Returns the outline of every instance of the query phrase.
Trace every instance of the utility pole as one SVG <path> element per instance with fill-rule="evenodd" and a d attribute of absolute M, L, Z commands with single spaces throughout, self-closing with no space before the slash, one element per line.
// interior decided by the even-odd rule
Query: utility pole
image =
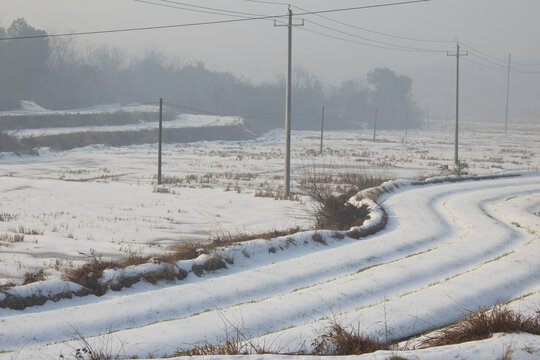
<path fill-rule="evenodd" d="M 375 111 L 374 123 L 373 134 L 373 140 L 375 143 L 376 139 L 376 135 L 377 123 L 378 112 L 378 108 L 376 108 Z"/>
<path fill-rule="evenodd" d="M 510 83 L 510 79 L 511 59 L 511 54 L 509 54 L 508 59 L 508 65 L 507 84 L 506 104 L 505 129 L 505 133 L 507 133 L 508 124 L 509 106 L 509 99 Z"/>
<path fill-rule="evenodd" d="M 409 105 L 407 104 L 406 110 L 405 127 L 405 142 L 407 141 L 408 131 L 409 114 Z"/>
<path fill-rule="evenodd" d="M 292 21 L 293 19 L 293 13 L 289 6 L 288 21 L 288 25 L 277 25 L 275 20 L 274 22 L 274 26 L 288 26 L 288 58 L 287 77 L 286 100 L 286 109 L 285 130 L 286 134 L 285 143 L 285 159 L 284 194 L 284 199 L 290 199 L 290 156 L 291 124 L 291 86 L 292 64 L 292 26 L 299 26 L 303 25 L 293 25 Z"/>
<path fill-rule="evenodd" d="M 458 41 L 456 48 L 456 54 L 447 53 L 447 56 L 455 56 L 457 61 L 456 70 L 456 90 L 455 121 L 455 131 L 454 154 L 454 166 L 458 167 L 459 163 L 458 150 L 459 124 L 459 60 L 460 56 L 464 56 L 468 55 L 468 51 L 460 54 L 460 46 Z"/>
<path fill-rule="evenodd" d="M 430 129 L 430 123 L 429 112 L 429 108 L 426 109 L 426 113 L 427 123 L 428 129 Z"/>
<path fill-rule="evenodd" d="M 325 108 L 323 105 L 322 109 L 322 113 L 321 128 L 320 146 L 320 153 L 322 156 L 323 152 L 323 141 L 324 123 L 325 112 Z"/>
<path fill-rule="evenodd" d="M 162 180 L 162 170 L 161 172 L 162 164 L 162 102 L 163 104 L 162 98 L 160 98 L 159 105 L 159 125 L 158 146 L 158 173 L 157 184 L 161 186 Z"/>

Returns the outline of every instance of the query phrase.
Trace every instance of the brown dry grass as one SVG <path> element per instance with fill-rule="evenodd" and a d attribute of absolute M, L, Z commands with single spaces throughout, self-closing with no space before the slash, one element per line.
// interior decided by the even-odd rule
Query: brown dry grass
<path fill-rule="evenodd" d="M 308 210 L 308 215 L 315 219 L 315 227 L 318 229 L 341 230 L 346 230 L 354 226 L 361 226 L 368 217 L 369 211 L 368 206 L 357 207 L 347 202 L 352 196 L 362 190 L 381 184 L 385 179 L 352 173 L 332 175 L 333 174 L 321 174 L 316 171 L 307 169 L 300 182 L 300 186 L 304 193 L 313 198 L 315 202 L 312 208 Z M 336 196 L 336 192 L 341 193 Z"/>
<path fill-rule="evenodd" d="M 25 273 L 23 278 L 22 285 L 26 285 L 32 283 L 45 280 L 45 275 L 43 269 L 33 273 L 28 273 L 30 272 Z"/>
<path fill-rule="evenodd" d="M 476 311 L 472 311 L 467 314 L 464 319 L 455 324 L 427 335 L 421 342 L 421 347 L 430 347 L 455 344 L 471 341 L 475 341 L 489 338 L 495 333 L 502 332 L 506 333 L 521 332 L 525 332 L 540 336 L 540 313 L 529 316 L 517 313 L 505 306 L 497 304 L 490 310 L 482 308 Z"/>
<path fill-rule="evenodd" d="M 321 335 L 312 342 L 313 350 L 313 354 L 318 355 L 357 355 L 374 352 L 380 350 L 390 350 L 393 343 L 382 341 L 374 337 L 368 335 L 353 327 L 346 327 L 341 324 L 335 319 L 328 323 L 322 335 Z"/>
<path fill-rule="evenodd" d="M 101 260 L 103 259 L 97 257 L 93 257 L 87 262 L 79 267 L 67 269 L 63 276 L 65 280 L 73 282 L 93 291 L 94 294 L 99 296 L 104 294 L 107 288 L 99 281 L 103 273 L 107 269 L 113 269 L 118 268 L 118 262 Z"/>

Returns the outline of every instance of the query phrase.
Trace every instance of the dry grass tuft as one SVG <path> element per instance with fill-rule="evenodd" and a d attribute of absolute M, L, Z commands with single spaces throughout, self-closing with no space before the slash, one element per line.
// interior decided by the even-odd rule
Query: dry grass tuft
<path fill-rule="evenodd" d="M 28 273 L 28 272 L 24 274 L 22 285 L 26 285 L 32 283 L 45 280 L 45 277 L 43 269 L 40 270 L 34 273 Z"/>
<path fill-rule="evenodd" d="M 217 346 L 208 342 L 197 343 L 192 349 L 178 351 L 172 356 L 201 356 L 240 355 L 263 354 L 269 354 L 267 353 L 277 354 L 277 352 L 269 352 L 264 345 L 261 345 L 254 343 L 250 336 L 246 335 L 246 332 L 239 327 L 234 325 L 226 319 L 222 319 L 226 325 L 223 338 L 219 340 Z"/>
<path fill-rule="evenodd" d="M 118 268 L 118 263 L 111 261 L 105 261 L 98 257 L 92 257 L 91 259 L 80 267 L 67 269 L 63 276 L 65 280 L 73 282 L 91 290 L 96 295 L 100 296 L 104 294 L 106 290 L 105 286 L 101 284 L 99 280 L 106 269 L 113 269 Z"/>
<path fill-rule="evenodd" d="M 177 273 L 173 265 L 167 265 L 162 268 L 158 271 L 153 271 L 145 273 L 141 276 L 144 280 L 152 284 L 156 284 L 158 281 L 163 280 L 170 282 L 174 281 L 177 277 Z"/>
<path fill-rule="evenodd" d="M 316 338 L 312 343 L 314 355 L 357 355 L 374 352 L 380 350 L 390 350 L 392 343 L 388 342 L 383 342 L 374 337 L 369 336 L 354 327 L 345 327 L 335 320 L 330 321 L 323 334 Z"/>
<path fill-rule="evenodd" d="M 307 170 L 300 182 L 300 187 L 306 194 L 314 199 L 315 203 L 309 211 L 309 215 L 314 218 L 316 229 L 345 230 L 355 226 L 361 226 L 368 217 L 369 213 L 369 208 L 365 205 L 357 207 L 347 201 L 361 190 L 380 184 L 384 180 L 357 174 L 349 174 L 350 179 L 344 180 L 346 174 L 341 174 L 342 184 L 347 184 L 336 189 L 335 185 L 336 175 L 322 175 L 318 174 L 314 171 Z M 336 190 L 340 190 L 340 194 L 336 195 Z"/>
<path fill-rule="evenodd" d="M 540 336 L 540 312 L 534 315 L 528 316 L 512 311 L 508 307 L 498 304 L 490 310 L 483 308 L 473 312 L 468 313 L 464 319 L 455 324 L 427 335 L 421 342 L 421 347 L 429 347 L 456 344 L 471 341 L 475 341 L 489 338 L 494 333 L 503 332 L 507 333 L 520 332 L 525 332 Z"/>
<path fill-rule="evenodd" d="M 316 232 L 312 235 L 312 240 L 315 242 L 325 245 L 327 245 L 327 243 L 323 236 L 320 233 Z"/>

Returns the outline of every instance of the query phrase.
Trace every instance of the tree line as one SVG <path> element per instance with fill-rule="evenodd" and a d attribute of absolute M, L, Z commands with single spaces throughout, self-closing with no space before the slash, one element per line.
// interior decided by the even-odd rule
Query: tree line
<path fill-rule="evenodd" d="M 145 103 L 161 97 L 172 103 L 187 106 L 182 112 L 236 115 L 251 119 L 264 129 L 283 127 L 285 107 L 285 80 L 256 84 L 241 80 L 231 73 L 211 71 L 202 63 L 182 64 L 155 51 L 148 51 L 143 55 L 136 58 L 129 58 L 117 50 L 106 47 L 79 49 L 71 38 L 40 38 L 36 39 L 6 40 L 0 41 L 0 110 L 18 109 L 21 100 L 31 100 L 46 108 L 53 109 L 64 109 L 86 107 L 110 103 Z M 359 80 L 350 80 L 334 87 L 326 86 L 309 73 L 301 69 L 294 70 L 293 87 L 293 127 L 297 129 L 316 129 L 320 127 L 320 111 L 324 104 L 326 109 L 325 124 L 330 129 L 350 129 L 363 127 L 373 128 L 375 108 L 378 109 L 377 128 L 395 129 L 416 128 L 422 125 L 422 114 L 414 102 L 412 94 L 412 80 L 387 68 L 376 68 L 367 74 L 367 83 Z M 0 27 L 0 38 L 39 35 L 45 35 L 45 31 L 34 28 L 23 19 L 17 19 L 7 28 Z"/>

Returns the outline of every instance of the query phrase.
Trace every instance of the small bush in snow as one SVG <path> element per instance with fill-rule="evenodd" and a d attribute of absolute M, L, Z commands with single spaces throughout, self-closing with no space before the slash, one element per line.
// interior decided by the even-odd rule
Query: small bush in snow
<path fill-rule="evenodd" d="M 508 333 L 517 332 L 525 332 L 540 336 L 540 313 L 538 312 L 534 315 L 528 316 L 512 311 L 508 307 L 501 305 L 497 305 L 490 310 L 484 308 L 468 313 L 464 319 L 455 324 L 427 335 L 421 342 L 421 347 L 429 347 L 456 344 L 471 341 L 475 341 L 489 338 L 492 334 L 500 332 Z"/>

